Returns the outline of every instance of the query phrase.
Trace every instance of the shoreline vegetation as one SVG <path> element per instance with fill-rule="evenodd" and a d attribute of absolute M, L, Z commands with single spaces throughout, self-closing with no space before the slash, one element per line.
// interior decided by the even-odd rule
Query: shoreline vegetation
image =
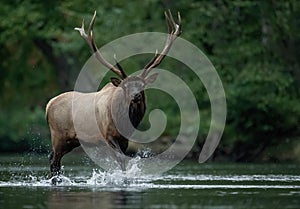
<path fill-rule="evenodd" d="M 3 0 L 0 9 L 0 42 L 1 46 L 0 53 L 1 58 L 0 67 L 0 153 L 49 153 L 51 142 L 45 116 L 45 106 L 49 99 L 63 92 L 72 90 L 77 76 L 85 62 L 90 56 L 90 52 L 74 27 L 80 25 L 83 18 L 90 20 L 94 10 L 97 10 L 98 17 L 95 40 L 101 46 L 125 35 L 146 31 L 165 32 L 163 11 L 170 8 L 173 13 L 180 11 L 182 18 L 183 32 L 181 37 L 196 45 L 211 60 L 223 83 L 227 104 L 227 117 L 226 126 L 220 143 L 211 159 L 212 161 L 253 162 L 300 162 L 300 37 L 300 1 L 295 0 L 279 1 L 231 1 L 227 0 L 217 1 L 167 1 L 156 0 L 127 2 L 118 0 L 104 1 L 100 5 L 93 1 L 86 2 L 82 0 L 68 1 L 25 1 L 19 2 Z M 197 100 L 201 118 L 201 125 L 197 141 L 187 158 L 197 159 L 209 129 L 211 111 L 209 97 L 201 82 L 185 65 L 167 57 L 163 62 L 161 67 L 181 76 L 191 89 Z M 148 112 L 156 108 L 162 109 L 167 117 L 167 127 L 160 139 L 151 145 L 153 151 L 158 152 L 167 148 L 174 140 L 180 126 L 180 113 L 176 103 L 166 94 L 156 91 L 146 91 L 148 111 L 141 126 L 141 130 L 148 129 Z M 144 66 L 153 55 L 151 54 L 128 58 L 120 63 L 128 73 L 132 73 Z M 110 73 L 99 86 L 101 87 L 109 81 Z M 132 145 L 130 153 L 137 149 Z"/>

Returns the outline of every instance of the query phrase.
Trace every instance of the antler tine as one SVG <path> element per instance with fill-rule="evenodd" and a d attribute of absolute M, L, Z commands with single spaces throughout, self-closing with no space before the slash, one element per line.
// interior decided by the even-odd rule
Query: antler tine
<path fill-rule="evenodd" d="M 87 35 L 86 35 L 88 39 L 91 39 L 87 42 L 90 43 L 90 47 L 92 48 L 93 52 L 99 51 L 98 50 L 95 43 L 94 44 L 93 29 L 96 17 L 96 11 L 95 11 L 91 21 L 88 28 Z"/>
<path fill-rule="evenodd" d="M 117 60 L 116 54 L 114 54 L 114 59 L 116 63 L 117 68 L 119 69 L 122 74 L 123 78 L 126 78 L 127 76 L 125 73 L 125 72 L 122 67 Z"/>
<path fill-rule="evenodd" d="M 180 12 L 177 12 L 177 15 L 179 28 L 180 34 L 182 32 L 181 29 L 181 17 Z"/>
<path fill-rule="evenodd" d="M 123 70 L 120 66 L 118 62 L 117 65 L 119 69 L 116 68 L 111 64 L 107 61 L 105 59 L 100 52 L 97 47 L 94 41 L 93 33 L 93 29 L 96 17 L 96 11 L 95 11 L 92 19 L 89 25 L 87 33 L 85 32 L 84 19 L 83 19 L 81 28 L 77 28 L 76 26 L 75 30 L 79 31 L 80 34 L 85 40 L 88 44 L 92 50 L 94 52 L 97 59 L 100 63 L 109 69 L 123 79 L 127 77 L 126 73 Z"/>
<path fill-rule="evenodd" d="M 160 64 L 166 55 L 169 51 L 173 43 L 178 36 L 180 36 L 181 32 L 181 17 L 179 11 L 178 14 L 178 23 L 176 23 L 174 19 L 170 10 L 167 11 L 169 12 L 165 11 L 165 17 L 166 23 L 168 30 L 168 34 L 166 42 L 164 47 L 160 54 L 157 54 L 157 51 L 154 57 L 144 68 L 143 72 L 141 73 L 141 77 L 145 77 L 149 74 L 151 70 Z"/>
<path fill-rule="evenodd" d="M 166 11 L 164 12 L 165 16 L 165 20 L 167 25 L 168 31 L 168 35 L 172 33 L 172 25 L 170 23 L 171 20 L 170 19 L 167 12 Z"/>
<path fill-rule="evenodd" d="M 175 34 L 176 38 L 175 36 L 174 40 L 180 35 L 182 31 L 181 30 L 181 19 L 180 12 L 177 13 L 178 23 L 177 25 L 170 10 L 168 10 L 168 13 L 164 13 L 167 15 L 167 24 L 170 32 L 169 33 L 170 36 L 174 36 Z"/>
<path fill-rule="evenodd" d="M 157 58 L 159 56 L 157 48 L 154 56 L 150 61 L 147 65 L 146 63 L 146 66 L 143 68 L 146 69 L 152 65 L 153 63 Z"/>
<path fill-rule="evenodd" d="M 96 17 L 96 11 L 95 11 L 91 21 L 88 28 L 88 33 L 92 38 L 92 32 L 94 25 Z"/>

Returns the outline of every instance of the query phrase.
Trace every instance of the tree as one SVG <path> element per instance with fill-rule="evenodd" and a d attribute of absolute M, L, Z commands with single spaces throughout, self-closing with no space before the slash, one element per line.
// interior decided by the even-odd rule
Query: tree
<path fill-rule="evenodd" d="M 29 149 L 32 145 L 47 148 L 48 129 L 44 117 L 44 108 L 47 101 L 58 93 L 72 89 L 77 74 L 91 53 L 85 43 L 73 28 L 80 25 L 83 18 L 90 20 L 94 11 L 97 10 L 97 20 L 95 28 L 96 42 L 102 45 L 124 35 L 147 31 L 156 31 L 165 32 L 163 11 L 169 7 L 173 11 L 180 11 L 182 16 L 183 32 L 182 36 L 200 48 L 210 59 L 215 66 L 223 82 L 227 98 L 228 110 L 226 129 L 216 155 L 238 161 L 300 159 L 292 148 L 299 146 L 299 125 L 300 111 L 299 102 L 300 70 L 299 65 L 300 37 L 300 4 L 297 0 L 277 1 L 231 1 L 227 0 L 209 1 L 166 1 L 153 0 L 128 2 L 119 0 L 103 1 L 99 4 L 94 1 L 77 0 L 73 1 L 13 1 L 3 0 L 0 9 L 0 42 L 1 46 L 0 55 L 4 58 L 0 64 L 0 90 L 2 96 L 0 102 L 0 150 L 14 150 L 17 144 L 25 147 L 16 147 L 20 150 Z M 191 74 L 184 78 L 196 96 L 202 116 L 200 139 L 205 137 L 210 123 L 210 102 L 205 90 Z M 169 124 L 164 134 L 172 137 L 176 135 L 176 128 L 181 124 L 177 106 L 171 102 L 164 106 L 169 119 Z M 131 73 L 145 64 L 145 57 L 141 58 L 132 58 L 121 62 Z M 170 59 L 162 65 L 178 74 L 185 67 Z M 156 101 L 166 99 L 166 94 L 155 94 Z M 156 107 L 151 102 L 148 107 Z"/>

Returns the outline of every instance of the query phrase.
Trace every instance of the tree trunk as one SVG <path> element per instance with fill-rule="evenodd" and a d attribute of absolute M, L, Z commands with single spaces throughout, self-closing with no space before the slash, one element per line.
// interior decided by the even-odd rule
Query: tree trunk
<path fill-rule="evenodd" d="M 69 91 L 73 89 L 74 85 L 73 78 L 71 70 L 72 69 L 71 65 L 67 62 L 67 56 L 63 54 L 56 55 L 54 52 L 53 48 L 46 40 L 42 39 L 34 39 L 33 41 L 34 43 L 41 51 L 50 63 L 53 65 L 57 75 L 60 89 L 63 91 Z"/>

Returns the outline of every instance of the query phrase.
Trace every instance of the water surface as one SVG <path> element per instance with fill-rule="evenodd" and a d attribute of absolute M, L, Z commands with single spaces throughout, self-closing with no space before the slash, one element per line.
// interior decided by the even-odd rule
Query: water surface
<path fill-rule="evenodd" d="M 37 157 L 29 155 L 25 156 L 0 156 L 0 208 L 10 209 L 23 208 L 51 208 L 55 209 L 82 208 L 227 208 L 300 208 L 300 165 L 294 164 L 218 164 L 212 163 L 200 164 L 193 162 L 184 161 L 172 170 L 162 175 L 145 175 L 140 173 L 138 167 L 133 165 L 126 173 L 116 170 L 108 172 L 103 171 L 85 157 L 75 157 L 71 155 L 64 160 L 64 173 L 60 178 L 60 182 L 55 186 L 51 185 L 51 181 L 48 177 L 48 164 L 46 156 Z"/>

